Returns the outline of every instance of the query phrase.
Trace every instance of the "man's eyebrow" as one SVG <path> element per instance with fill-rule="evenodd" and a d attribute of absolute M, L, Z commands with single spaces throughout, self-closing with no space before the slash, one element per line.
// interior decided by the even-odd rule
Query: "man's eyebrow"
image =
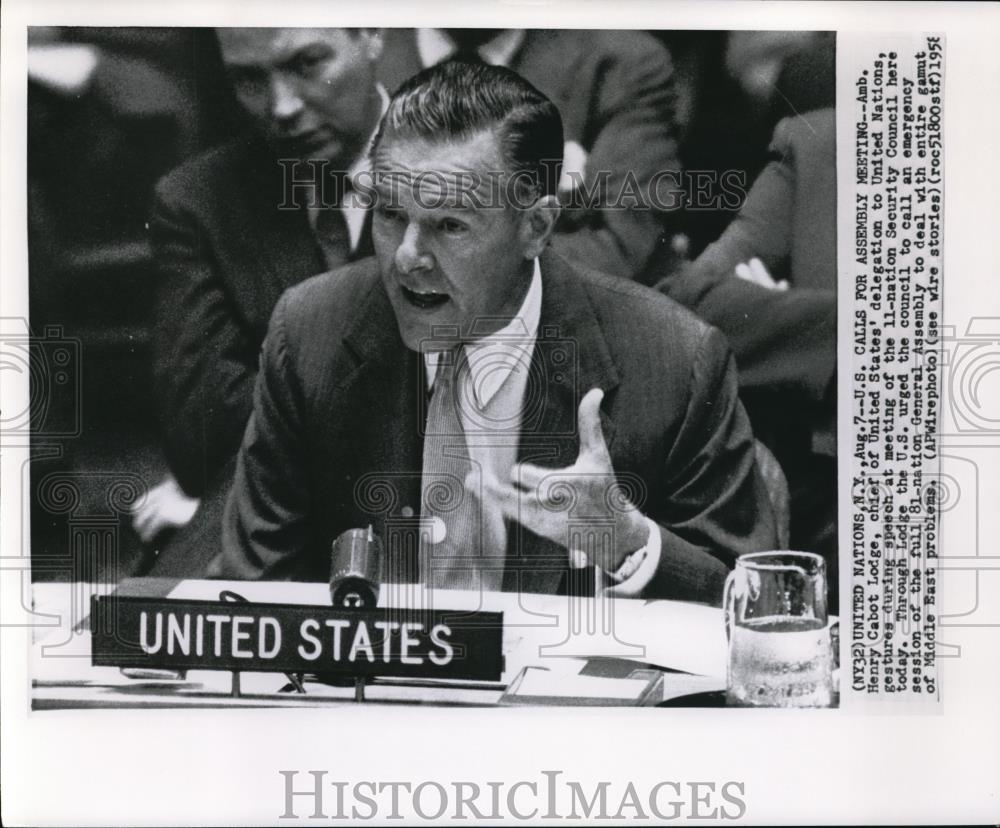
<path fill-rule="evenodd" d="M 464 195 L 460 200 L 448 199 L 443 203 L 439 203 L 435 200 L 433 204 L 428 205 L 425 209 L 430 213 L 444 215 L 460 215 L 467 218 L 472 215 L 478 215 L 482 212 L 479 207 L 483 206 L 477 203 L 475 199 Z"/>
<path fill-rule="evenodd" d="M 336 50 L 331 44 L 320 41 L 313 41 L 296 46 L 289 54 L 279 57 L 274 61 L 274 65 L 279 68 L 287 68 L 303 57 L 306 54 L 313 51 L 322 52 L 325 56 L 336 55 Z"/>
<path fill-rule="evenodd" d="M 253 57 L 249 57 L 245 59 L 233 58 L 224 59 L 225 70 L 242 72 L 253 71 L 261 72 L 273 68 L 287 68 L 301 58 L 303 54 L 313 49 L 322 50 L 328 54 L 335 54 L 336 51 L 332 45 L 319 42 L 311 42 L 297 46 L 288 53 L 271 60 Z"/>

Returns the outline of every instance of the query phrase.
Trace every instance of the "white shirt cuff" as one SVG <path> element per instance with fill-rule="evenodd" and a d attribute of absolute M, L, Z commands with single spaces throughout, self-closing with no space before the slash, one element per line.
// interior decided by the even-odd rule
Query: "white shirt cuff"
<path fill-rule="evenodd" d="M 628 556 L 615 572 L 607 574 L 614 583 L 609 586 L 608 593 L 620 597 L 637 597 L 653 578 L 660 560 L 662 545 L 662 536 L 658 524 L 646 516 L 645 520 L 649 528 L 649 537 L 645 546 Z"/>

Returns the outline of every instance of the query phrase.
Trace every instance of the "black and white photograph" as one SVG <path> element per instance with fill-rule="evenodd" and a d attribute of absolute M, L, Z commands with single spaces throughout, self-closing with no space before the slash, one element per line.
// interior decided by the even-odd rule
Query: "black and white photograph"
<path fill-rule="evenodd" d="M 78 347 L 81 396 L 53 400 L 47 419 L 87 421 L 51 455 L 33 447 L 31 532 L 34 593 L 65 610 L 94 583 L 103 627 L 87 601 L 79 605 L 96 669 L 84 677 L 72 659 L 69 692 L 40 657 L 36 707 L 214 703 L 217 694 L 283 703 L 404 697 L 445 703 L 720 704 L 827 706 L 836 704 L 829 610 L 837 598 L 835 36 L 828 32 L 258 28 L 169 29 L 28 29 L 30 328 L 60 328 Z M 703 645 L 701 670 L 653 642 L 635 616 L 652 612 Z M 266 624 L 252 603 L 312 605 L 311 615 Z M 221 671 L 229 689 L 199 679 L 196 668 Z M 78 525 L 78 515 L 104 512 L 106 526 Z"/>
<path fill-rule="evenodd" d="M 452 820 L 996 822 L 997 712 L 975 713 L 995 683 L 999 588 L 990 546 L 1000 395 L 1000 310 L 984 269 L 1000 250 L 985 226 L 988 202 L 952 169 L 997 116 L 997 57 L 970 46 L 1000 32 L 995 5 L 977 28 L 960 3 L 922 24 L 881 4 L 719 4 L 715 16 L 691 5 L 592 4 L 462 10 L 456 5 L 345 7 L 265 3 L 136 13 L 106 1 L 90 16 L 53 4 L 4 15 L 2 372 L 4 659 L 24 673 L 6 685 L 5 791 L 18 790 L 4 824 L 279 824 L 293 820 L 448 822 Z M 944 746 L 935 732 L 960 706 L 976 732 L 940 799 L 928 787 Z M 72 780 L 50 799 L 37 757 L 18 765 L 33 729 L 63 748 L 47 778 Z M 849 802 L 822 806 L 807 771 L 855 791 Z M 984 152 L 979 180 L 997 182 L 996 153 Z M 871 786 L 881 751 L 894 767 L 881 788 Z M 982 86 L 970 102 L 952 79 L 973 75 Z M 779 768 L 804 790 L 782 797 Z"/>

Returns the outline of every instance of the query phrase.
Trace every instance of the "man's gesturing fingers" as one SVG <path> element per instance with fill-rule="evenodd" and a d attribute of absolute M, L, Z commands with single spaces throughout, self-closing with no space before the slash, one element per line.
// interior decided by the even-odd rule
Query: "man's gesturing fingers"
<path fill-rule="evenodd" d="M 559 541 L 562 530 L 557 516 L 551 508 L 547 507 L 536 488 L 520 489 L 499 479 L 491 473 L 483 473 L 482 483 L 485 490 L 507 517 L 517 521 L 537 534 Z"/>
<path fill-rule="evenodd" d="M 578 410 L 578 431 L 580 439 L 579 454 L 575 465 L 562 469 L 554 469 L 525 462 L 515 464 L 510 473 L 510 481 L 517 487 L 524 490 L 537 490 L 543 501 L 547 498 L 546 489 L 556 480 L 556 476 L 562 473 L 578 476 L 582 473 L 610 472 L 610 458 L 601 425 L 600 408 L 605 392 L 599 388 L 592 388 L 581 400 Z"/>
<path fill-rule="evenodd" d="M 539 466 L 526 462 L 514 464 L 510 473 L 510 481 L 519 488 L 533 490 L 540 487 L 545 479 L 550 477 L 559 470 Z"/>
<path fill-rule="evenodd" d="M 580 403 L 578 411 L 578 426 L 580 437 L 580 454 L 581 458 L 585 455 L 602 459 L 610 457 L 603 435 L 600 417 L 600 408 L 605 392 L 599 388 L 593 388 L 584 395 Z"/>

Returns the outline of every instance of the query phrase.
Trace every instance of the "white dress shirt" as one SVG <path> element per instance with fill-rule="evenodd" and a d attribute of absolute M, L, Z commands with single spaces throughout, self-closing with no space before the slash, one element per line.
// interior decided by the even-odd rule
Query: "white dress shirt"
<path fill-rule="evenodd" d="M 510 481 L 510 473 L 516 462 L 520 433 L 520 418 L 541 315 L 542 283 L 539 261 L 536 257 L 531 282 L 521 306 L 509 323 L 496 332 L 466 344 L 463 349 L 471 370 L 462 374 L 465 387 L 457 390 L 457 399 L 472 401 L 470 405 L 462 405 L 460 411 L 470 458 L 502 481 Z M 616 572 L 604 574 L 614 582 L 613 593 L 625 597 L 636 595 L 652 580 L 660 557 L 662 540 L 658 524 L 646 517 L 650 535 L 646 545 L 628 556 Z M 433 387 L 441 351 L 424 352 L 428 391 Z M 586 556 L 577 550 L 569 550 L 570 559 L 574 566 L 586 566 Z"/>

